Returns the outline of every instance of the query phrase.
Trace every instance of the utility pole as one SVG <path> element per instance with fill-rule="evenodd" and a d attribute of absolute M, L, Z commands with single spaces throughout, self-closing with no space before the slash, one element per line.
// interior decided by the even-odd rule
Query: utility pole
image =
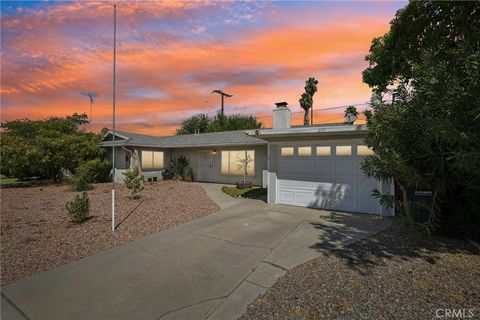
<path fill-rule="evenodd" d="M 223 116 L 224 112 L 224 97 L 233 97 L 233 95 L 228 94 L 224 92 L 221 90 L 215 89 L 217 90 L 213 90 L 212 93 L 216 93 L 221 95 L 221 113 Z"/>
<path fill-rule="evenodd" d="M 113 127 L 112 146 L 112 165 L 113 169 L 112 190 L 112 231 L 115 231 L 115 178 L 116 174 L 115 169 L 115 136 L 116 132 L 115 123 L 115 100 L 116 78 L 116 4 L 114 4 L 113 9 L 113 69 L 113 75 L 112 110 L 112 123 Z"/>

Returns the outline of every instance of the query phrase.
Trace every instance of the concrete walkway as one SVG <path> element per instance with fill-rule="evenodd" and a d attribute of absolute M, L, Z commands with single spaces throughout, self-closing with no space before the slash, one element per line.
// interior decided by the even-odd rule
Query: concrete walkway
<path fill-rule="evenodd" d="M 221 209 L 225 209 L 242 203 L 242 201 L 248 201 L 248 199 L 239 198 L 235 198 L 228 195 L 221 191 L 221 187 L 226 185 L 224 184 L 204 183 L 200 182 L 199 184 L 201 185 L 207 194 Z"/>
<path fill-rule="evenodd" d="M 186 319 L 235 319 L 245 311 L 247 305 L 267 289 L 289 269 L 321 254 L 377 232 L 390 225 L 390 219 L 367 215 L 335 213 L 294 207 L 268 205 L 261 201 L 235 199 L 236 204 L 225 198 L 224 208 L 216 213 L 80 260 L 2 288 L 2 293 L 12 304 L 11 317 L 2 315 L 2 319 L 14 319 L 16 309 L 20 311 L 29 319 Z"/>

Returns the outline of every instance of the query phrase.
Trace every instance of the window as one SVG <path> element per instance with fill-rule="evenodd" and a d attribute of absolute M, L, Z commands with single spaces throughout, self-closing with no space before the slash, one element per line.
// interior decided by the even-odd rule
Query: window
<path fill-rule="evenodd" d="M 221 151 L 221 174 L 243 175 L 246 169 L 242 165 L 242 160 L 249 158 L 253 161 L 248 163 L 247 170 L 247 175 L 253 176 L 255 172 L 255 166 L 254 168 L 255 160 L 255 154 L 254 150 L 242 150 L 234 151 Z"/>
<path fill-rule="evenodd" d="M 352 150 L 351 146 L 336 146 L 336 155 L 339 156 L 351 156 L 352 152 Z"/>
<path fill-rule="evenodd" d="M 298 147 L 298 156 L 303 157 L 307 157 L 311 156 L 312 150 L 312 148 L 310 147 Z"/>
<path fill-rule="evenodd" d="M 319 146 L 317 147 L 316 148 L 316 156 L 330 156 L 331 154 L 331 147 L 329 146 Z"/>
<path fill-rule="evenodd" d="M 142 168 L 145 169 L 163 169 L 164 167 L 164 156 L 163 152 L 151 151 L 145 151 L 143 150 L 141 154 L 142 154 Z"/>
<path fill-rule="evenodd" d="M 294 154 L 294 148 L 292 147 L 282 147 L 281 150 L 281 156 L 293 156 Z"/>
<path fill-rule="evenodd" d="M 364 156 L 373 155 L 374 153 L 372 149 L 365 145 L 358 145 L 357 148 L 357 155 L 360 156 Z"/>

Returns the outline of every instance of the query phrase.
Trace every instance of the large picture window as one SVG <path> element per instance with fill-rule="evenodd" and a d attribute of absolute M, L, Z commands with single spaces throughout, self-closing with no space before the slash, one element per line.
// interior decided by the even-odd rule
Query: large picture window
<path fill-rule="evenodd" d="M 248 157 L 253 160 L 248 164 L 247 171 L 247 175 L 253 176 L 255 172 L 255 166 L 254 168 L 255 160 L 255 154 L 254 150 L 234 150 L 230 151 L 221 151 L 221 174 L 244 175 L 245 170 L 242 166 L 241 160 L 245 159 Z"/>
<path fill-rule="evenodd" d="M 142 154 L 142 158 L 141 160 L 143 169 L 164 169 L 164 154 L 163 152 L 155 151 L 147 151 L 143 150 L 141 154 Z"/>

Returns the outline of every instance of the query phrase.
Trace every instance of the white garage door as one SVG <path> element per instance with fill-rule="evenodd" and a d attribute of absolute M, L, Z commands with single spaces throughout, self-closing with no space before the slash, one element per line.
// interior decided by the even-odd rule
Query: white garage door
<path fill-rule="evenodd" d="M 382 214 L 382 208 L 376 199 L 371 196 L 372 189 L 376 188 L 380 189 L 380 183 L 373 179 L 365 176 L 361 170 L 361 163 L 364 156 L 372 152 L 366 146 L 360 145 L 334 144 L 330 145 L 306 146 L 287 146 L 279 148 L 277 175 L 277 202 L 281 204 L 346 211 Z"/>

